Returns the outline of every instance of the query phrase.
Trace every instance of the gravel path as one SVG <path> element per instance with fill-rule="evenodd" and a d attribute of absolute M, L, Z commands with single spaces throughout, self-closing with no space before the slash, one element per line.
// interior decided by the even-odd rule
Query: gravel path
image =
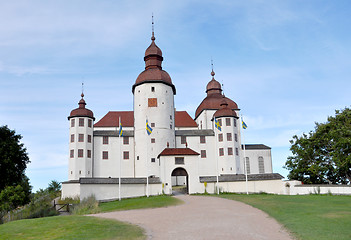
<path fill-rule="evenodd" d="M 242 239 L 249 240 L 264 239 L 291 240 L 293 239 L 283 227 L 265 213 L 248 205 L 236 201 L 213 197 L 197 196 L 181 195 L 176 197 L 184 201 L 186 203 L 181 205 L 162 208 L 123 211 L 95 214 L 92 216 L 114 219 L 138 225 L 144 228 L 149 239 L 157 240 L 176 239 Z"/>

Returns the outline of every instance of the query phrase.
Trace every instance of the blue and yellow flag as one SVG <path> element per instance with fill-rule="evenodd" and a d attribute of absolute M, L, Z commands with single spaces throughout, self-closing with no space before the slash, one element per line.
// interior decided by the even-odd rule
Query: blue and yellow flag
<path fill-rule="evenodd" d="M 121 122 L 119 122 L 119 136 L 122 137 L 123 135 L 123 131 Z"/>
<path fill-rule="evenodd" d="M 221 126 L 219 122 L 218 122 L 216 118 L 214 118 L 215 122 L 215 126 L 220 132 L 221 130 Z"/>
<path fill-rule="evenodd" d="M 242 122 L 242 128 L 245 129 L 247 128 L 247 124 L 243 121 Z"/>
<path fill-rule="evenodd" d="M 149 136 L 152 132 L 154 130 L 149 126 L 148 121 L 146 118 L 146 131 Z"/>

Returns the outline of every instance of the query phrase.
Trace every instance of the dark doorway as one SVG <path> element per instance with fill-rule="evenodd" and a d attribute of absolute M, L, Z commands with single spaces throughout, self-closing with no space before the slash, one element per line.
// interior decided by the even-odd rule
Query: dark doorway
<path fill-rule="evenodd" d="M 188 175 L 187 171 L 183 168 L 177 168 L 173 170 L 171 174 L 172 180 L 172 191 L 175 192 L 186 194 L 190 193 L 189 192 L 188 183 Z"/>

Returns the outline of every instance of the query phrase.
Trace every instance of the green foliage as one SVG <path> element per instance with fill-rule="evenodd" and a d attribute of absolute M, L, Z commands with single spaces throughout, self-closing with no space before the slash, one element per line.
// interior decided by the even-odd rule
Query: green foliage
<path fill-rule="evenodd" d="M 30 161 L 27 155 L 26 149 L 22 143 L 20 143 L 21 135 L 16 135 L 15 131 L 10 129 L 6 126 L 2 126 L 0 129 L 0 182 L 0 191 L 9 186 L 15 186 L 22 183 L 25 177 L 24 173 L 26 166 Z"/>
<path fill-rule="evenodd" d="M 347 108 L 343 110 L 335 110 L 335 116 L 328 117 L 328 121 L 325 123 L 316 123 L 315 130 L 303 135 L 299 137 L 295 135 L 290 142 L 292 144 L 290 148 L 294 156 L 289 156 L 285 164 L 285 168 L 289 170 L 288 178 L 290 179 L 299 180 L 305 183 L 318 184 L 330 183 L 337 184 L 345 184 L 350 183 L 351 179 L 351 109 Z"/>
<path fill-rule="evenodd" d="M 92 239 L 96 240 L 109 239 L 131 239 L 138 240 L 145 239 L 142 228 L 118 221 L 84 216 L 60 216 L 58 217 L 53 217 L 34 219 L 21 220 L 0 225 L 0 239 L 23 240 L 31 239 L 42 240 L 46 240 L 63 239 L 67 240 L 82 239 L 87 240 Z"/>
<path fill-rule="evenodd" d="M 59 181 L 53 180 L 49 183 L 47 190 L 51 193 L 57 193 L 61 191 L 61 183 L 57 182 Z"/>
<path fill-rule="evenodd" d="M 18 186 L 10 186 L 6 187 L 3 191 L 0 192 L 0 211 L 9 211 L 18 207 L 19 206 L 24 205 L 25 193 L 21 185 L 16 185 Z"/>
<path fill-rule="evenodd" d="M 72 212 L 72 214 L 79 215 L 92 214 L 100 212 L 99 205 L 98 201 L 96 200 L 95 196 L 90 196 L 90 197 L 83 199 L 79 204 L 74 206 Z"/>
<path fill-rule="evenodd" d="M 294 196 L 274 195 L 264 195 L 252 194 L 248 195 L 244 194 L 228 194 L 219 196 L 221 197 L 243 202 L 262 210 L 281 223 L 297 237 L 297 239 L 310 240 L 328 240 L 330 239 L 347 240 L 351 238 L 351 230 L 350 226 L 351 218 L 351 196 L 309 195 L 298 195 Z"/>

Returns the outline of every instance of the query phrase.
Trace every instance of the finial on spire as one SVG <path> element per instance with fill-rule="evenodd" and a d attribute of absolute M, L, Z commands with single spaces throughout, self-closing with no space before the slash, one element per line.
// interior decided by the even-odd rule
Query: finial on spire
<path fill-rule="evenodd" d="M 214 79 L 215 71 L 214 73 L 213 66 L 213 61 L 211 56 L 211 62 L 212 72 L 211 73 L 212 79 Z"/>
<path fill-rule="evenodd" d="M 83 99 L 84 95 L 84 82 L 82 82 L 82 91 L 81 96 Z"/>
<path fill-rule="evenodd" d="M 152 12 L 152 35 L 151 40 L 154 41 L 155 40 L 154 33 L 154 17 Z"/>

